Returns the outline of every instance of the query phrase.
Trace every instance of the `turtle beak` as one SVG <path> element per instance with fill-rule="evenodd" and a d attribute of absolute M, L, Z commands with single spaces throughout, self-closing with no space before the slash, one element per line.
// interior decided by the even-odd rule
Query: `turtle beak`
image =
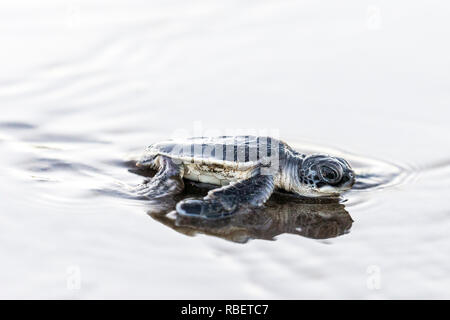
<path fill-rule="evenodd" d="M 342 188 L 345 190 L 351 189 L 352 187 L 355 183 L 356 179 L 355 180 L 355 175 L 353 171 L 349 171 L 347 174 L 348 180 L 343 184 Z"/>
<path fill-rule="evenodd" d="M 148 161 L 141 159 L 137 161 L 136 164 L 137 167 L 140 168 L 144 167 Z"/>
<path fill-rule="evenodd" d="M 349 181 L 345 184 L 350 188 L 354 185 L 356 181 L 355 174 L 352 170 L 348 173 L 349 179 Z"/>

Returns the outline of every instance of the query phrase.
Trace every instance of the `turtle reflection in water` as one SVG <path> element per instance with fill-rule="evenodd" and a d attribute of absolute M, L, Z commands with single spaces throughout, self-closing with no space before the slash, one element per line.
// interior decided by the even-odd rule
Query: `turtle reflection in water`
<path fill-rule="evenodd" d="M 189 236 L 200 234 L 215 236 L 234 242 L 245 243 L 252 239 L 274 240 L 276 236 L 286 233 L 298 235 L 314 239 L 326 239 L 340 236 L 349 232 L 353 221 L 343 205 L 336 199 L 329 199 L 315 200 L 299 198 L 289 195 L 276 192 L 266 204 L 264 208 L 245 208 L 236 214 L 225 219 L 216 220 L 202 219 L 177 214 L 173 209 L 165 212 L 160 210 L 150 210 L 148 213 L 151 217 L 176 231 Z M 197 197 L 203 193 L 206 185 L 199 186 L 195 183 L 187 183 L 185 197 Z"/>

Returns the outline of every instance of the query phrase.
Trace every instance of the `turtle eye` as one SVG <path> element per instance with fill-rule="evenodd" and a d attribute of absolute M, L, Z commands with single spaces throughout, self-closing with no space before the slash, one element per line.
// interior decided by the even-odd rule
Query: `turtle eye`
<path fill-rule="evenodd" d="M 341 177 L 340 171 L 335 168 L 332 167 L 327 165 L 324 165 L 320 167 L 319 171 L 322 178 L 327 182 L 332 184 L 336 183 L 340 181 Z"/>

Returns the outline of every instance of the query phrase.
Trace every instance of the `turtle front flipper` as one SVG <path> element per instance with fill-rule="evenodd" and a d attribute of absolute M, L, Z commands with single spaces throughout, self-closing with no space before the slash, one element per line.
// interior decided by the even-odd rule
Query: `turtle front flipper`
<path fill-rule="evenodd" d="M 138 186 L 136 192 L 138 195 L 146 197 L 150 199 L 156 199 L 168 196 L 172 196 L 181 193 L 184 189 L 182 166 L 174 163 L 172 159 L 163 156 L 159 156 L 156 163 L 157 163 L 158 171 L 156 175 L 151 179 Z"/>
<path fill-rule="evenodd" d="M 234 184 L 210 191 L 207 196 L 200 200 L 194 199 L 183 200 L 177 204 L 176 209 L 179 215 L 194 216 L 213 219 L 226 217 L 232 215 L 241 207 L 247 206 L 252 207 L 258 207 L 264 204 L 270 197 L 274 190 L 274 180 L 273 176 L 267 175 L 262 175 L 258 174 L 248 179 L 240 181 Z"/>

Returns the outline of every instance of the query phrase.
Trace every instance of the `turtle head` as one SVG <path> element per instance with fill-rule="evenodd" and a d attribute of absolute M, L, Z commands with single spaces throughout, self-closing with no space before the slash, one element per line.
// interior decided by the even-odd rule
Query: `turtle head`
<path fill-rule="evenodd" d="M 336 196 L 352 187 L 355 182 L 355 174 L 348 162 L 341 158 L 324 155 L 312 155 L 305 158 L 299 168 L 298 174 L 300 185 L 299 192 L 308 196 L 318 197 L 325 196 Z"/>

